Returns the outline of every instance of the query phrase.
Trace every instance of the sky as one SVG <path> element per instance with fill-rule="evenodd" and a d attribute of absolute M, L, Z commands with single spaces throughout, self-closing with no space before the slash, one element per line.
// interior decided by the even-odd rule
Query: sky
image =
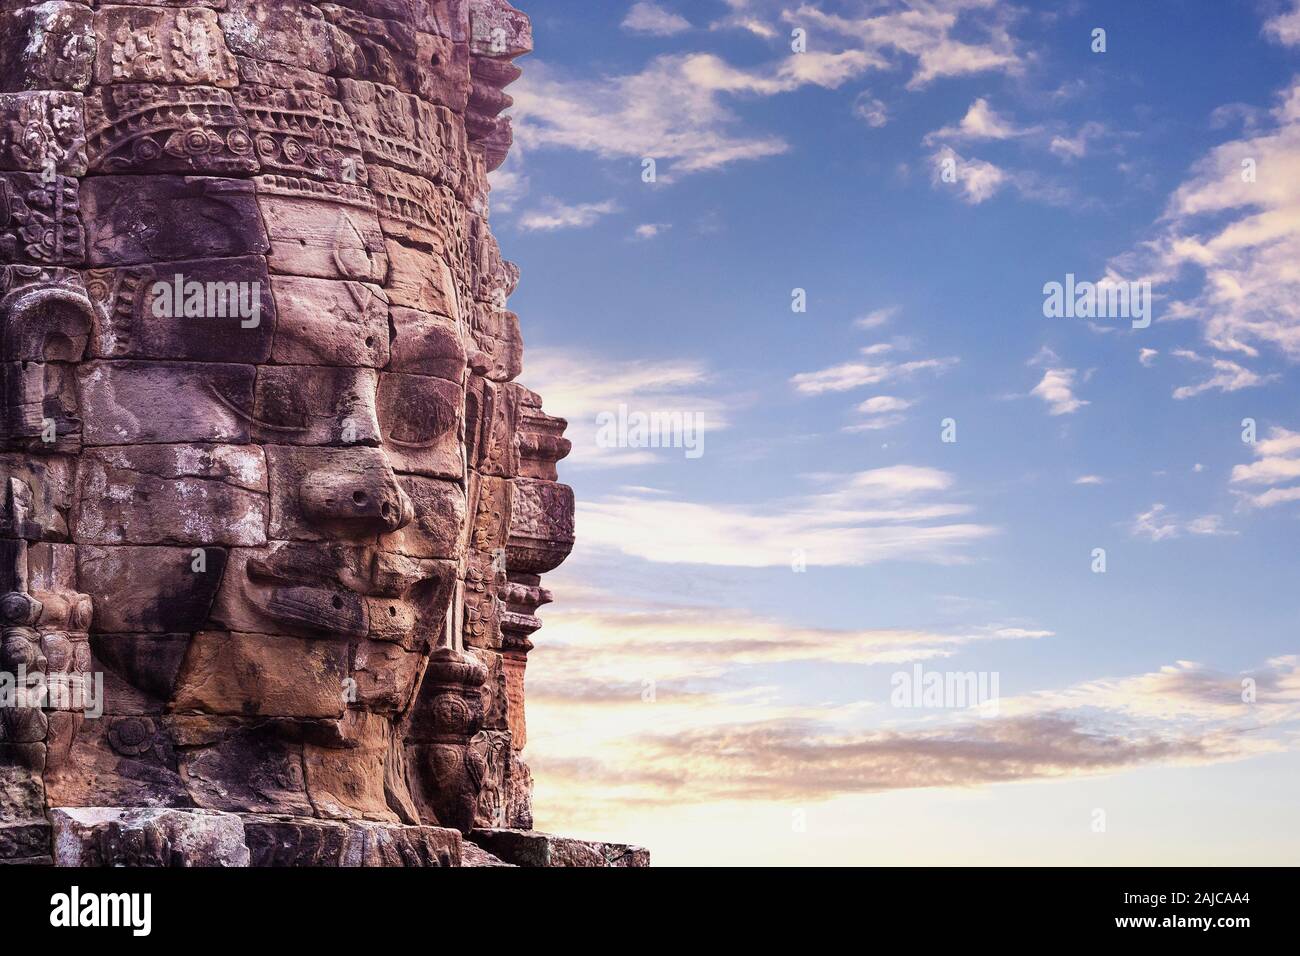
<path fill-rule="evenodd" d="M 1300 547 L 1300 4 L 1293 0 L 1006 3 L 993 0 L 673 0 L 590 4 L 529 0 L 536 47 L 512 88 L 516 149 L 493 178 L 492 221 L 504 253 L 524 276 L 509 306 L 520 314 L 526 343 L 524 382 L 568 421 L 574 449 L 559 473 L 577 491 L 577 546 L 546 582 L 555 596 L 528 662 L 528 745 L 538 830 L 648 845 L 657 865 L 1290 864 L 1300 863 Z M 1071 277 L 1151 292 L 1148 315 L 1049 316 L 1046 289 Z M 649 448 L 608 426 L 621 412 L 700 426 Z M 974 699 L 957 691 L 962 674 L 982 682 Z M 908 701 L 913 686 L 949 690 Z"/>

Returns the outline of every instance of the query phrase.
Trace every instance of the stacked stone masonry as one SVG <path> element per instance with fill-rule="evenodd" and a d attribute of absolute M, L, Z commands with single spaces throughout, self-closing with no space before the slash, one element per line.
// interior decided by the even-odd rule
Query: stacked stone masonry
<path fill-rule="evenodd" d="M 505 307 L 519 272 L 502 258 L 488 224 L 488 173 L 503 162 L 512 140 L 505 92 L 533 44 L 529 19 L 502 0 L 138 0 L 132 3 L 0 0 L 0 667 L 17 699 L 0 709 L 0 862 L 82 865 L 644 865 L 644 851 L 534 835 L 525 743 L 524 677 L 539 607 L 552 599 L 541 580 L 573 546 L 573 492 L 556 480 L 566 423 L 543 412 L 540 398 L 514 381 L 523 367 L 519 318 Z"/>

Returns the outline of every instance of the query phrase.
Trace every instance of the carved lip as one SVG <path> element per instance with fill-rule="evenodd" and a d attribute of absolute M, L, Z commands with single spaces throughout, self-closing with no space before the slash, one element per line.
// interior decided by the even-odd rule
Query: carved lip
<path fill-rule="evenodd" d="M 402 604 L 413 587 L 428 578 L 414 565 L 386 568 L 380 573 L 379 552 L 365 551 L 359 564 L 366 570 L 363 574 L 349 573 L 342 563 L 331 559 L 329 549 L 321 549 L 320 556 L 323 560 L 303 566 L 303 551 L 252 558 L 247 562 L 246 577 L 251 587 L 245 588 L 247 600 L 265 616 L 297 628 L 334 635 L 363 636 L 369 632 L 369 599 L 378 598 L 388 603 Z"/>
<path fill-rule="evenodd" d="M 274 552 L 264 557 L 250 557 L 247 563 L 247 576 L 251 583 L 273 587 L 307 588 L 324 590 L 334 593 L 350 592 L 361 596 L 400 597 L 427 577 L 414 562 L 393 562 L 381 569 L 381 552 L 374 549 L 359 549 L 356 570 L 351 570 L 327 547 L 316 552 L 300 549 Z M 304 563 L 303 557 L 308 554 L 320 559 Z"/>
<path fill-rule="evenodd" d="M 272 588 L 263 595 L 255 595 L 253 600 L 264 613 L 278 621 L 315 631 L 338 635 L 364 636 L 368 631 L 364 599 L 352 592 L 333 592 L 326 588 Z"/>
<path fill-rule="evenodd" d="M 318 587 L 323 590 L 334 590 L 326 587 L 321 574 L 313 574 L 303 569 L 293 567 L 286 562 L 275 560 L 275 555 L 267 558 L 250 558 L 247 564 L 247 575 L 251 583 L 279 587 L 295 587 L 299 586 Z"/>

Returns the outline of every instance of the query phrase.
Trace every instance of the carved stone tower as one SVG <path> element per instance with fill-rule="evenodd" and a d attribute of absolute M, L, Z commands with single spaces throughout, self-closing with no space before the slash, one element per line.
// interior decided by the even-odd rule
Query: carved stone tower
<path fill-rule="evenodd" d="M 0 0 L 0 580 L 0 861 L 84 864 L 425 865 L 472 863 L 643 865 L 644 851 L 534 835 L 524 744 L 524 675 L 538 608 L 552 598 L 540 581 L 573 547 L 573 492 L 556 481 L 565 425 L 519 384 L 522 344 L 518 318 L 505 306 L 519 279 L 488 229 L 487 173 L 503 162 L 511 141 L 506 88 L 532 44 L 530 21 L 503 0 L 230 0 L 99 2 Z"/>

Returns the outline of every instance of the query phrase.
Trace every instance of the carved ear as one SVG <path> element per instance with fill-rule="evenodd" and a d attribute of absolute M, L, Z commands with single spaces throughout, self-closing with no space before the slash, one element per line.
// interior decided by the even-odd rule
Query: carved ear
<path fill-rule="evenodd" d="M 94 315 L 94 306 L 84 290 L 65 284 L 50 284 L 18 289 L 0 300 L 0 360 L 11 362 L 22 361 L 79 362 L 84 354 Z"/>
<path fill-rule="evenodd" d="M 77 413 L 78 401 L 66 367 L 83 359 L 96 309 L 75 274 L 43 275 L 37 272 L 19 277 L 30 280 L 15 288 L 10 285 L 14 269 L 3 274 L 8 291 L 0 300 L 0 444 L 22 443 L 24 447 L 40 439 L 30 450 L 58 451 L 79 443 L 80 423 Z"/>

